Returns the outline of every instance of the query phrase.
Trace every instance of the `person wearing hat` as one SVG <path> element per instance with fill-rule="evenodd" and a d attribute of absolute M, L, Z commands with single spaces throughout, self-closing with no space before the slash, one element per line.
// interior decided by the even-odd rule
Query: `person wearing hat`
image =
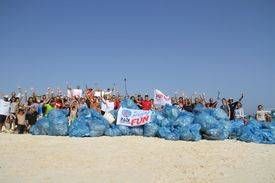
<path fill-rule="evenodd" d="M 1 132 L 2 128 L 7 116 L 10 114 L 10 106 L 9 97 L 10 96 L 7 95 L 3 96 L 3 99 L 0 99 L 0 130 Z"/>

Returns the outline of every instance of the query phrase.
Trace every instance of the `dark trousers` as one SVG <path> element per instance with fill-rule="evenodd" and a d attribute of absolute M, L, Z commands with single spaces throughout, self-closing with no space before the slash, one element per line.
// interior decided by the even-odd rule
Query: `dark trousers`
<path fill-rule="evenodd" d="M 25 130 L 25 125 L 18 125 L 18 134 L 23 134 Z"/>

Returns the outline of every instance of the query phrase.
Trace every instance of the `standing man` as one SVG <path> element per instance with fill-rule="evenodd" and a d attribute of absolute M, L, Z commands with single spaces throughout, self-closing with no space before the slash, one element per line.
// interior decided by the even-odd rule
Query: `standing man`
<path fill-rule="evenodd" d="M 256 120 L 259 121 L 265 122 L 266 120 L 266 111 L 265 113 L 263 105 L 259 105 L 258 108 L 257 112 L 256 113 Z"/>

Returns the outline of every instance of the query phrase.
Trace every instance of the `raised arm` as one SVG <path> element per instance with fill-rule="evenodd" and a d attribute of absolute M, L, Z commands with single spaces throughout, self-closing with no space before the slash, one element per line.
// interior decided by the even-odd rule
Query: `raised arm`
<path fill-rule="evenodd" d="M 220 95 L 221 94 L 220 91 L 218 91 L 217 98 L 216 98 L 219 102 L 221 100 Z"/>
<path fill-rule="evenodd" d="M 206 98 L 205 95 L 206 97 L 205 93 L 202 93 L 200 96 L 201 101 L 205 104 L 208 102 L 206 102 Z"/>
<path fill-rule="evenodd" d="M 244 94 L 242 93 L 240 98 L 239 101 L 240 103 L 244 97 Z"/>

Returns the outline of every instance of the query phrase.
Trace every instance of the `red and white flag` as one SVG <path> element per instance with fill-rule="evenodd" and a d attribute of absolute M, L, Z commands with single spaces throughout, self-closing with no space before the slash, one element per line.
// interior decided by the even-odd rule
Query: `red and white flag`
<path fill-rule="evenodd" d="M 164 94 L 159 90 L 155 89 L 154 94 L 154 104 L 157 106 L 162 106 L 167 105 L 165 104 L 171 105 L 171 98 L 168 96 L 167 96 Z"/>

